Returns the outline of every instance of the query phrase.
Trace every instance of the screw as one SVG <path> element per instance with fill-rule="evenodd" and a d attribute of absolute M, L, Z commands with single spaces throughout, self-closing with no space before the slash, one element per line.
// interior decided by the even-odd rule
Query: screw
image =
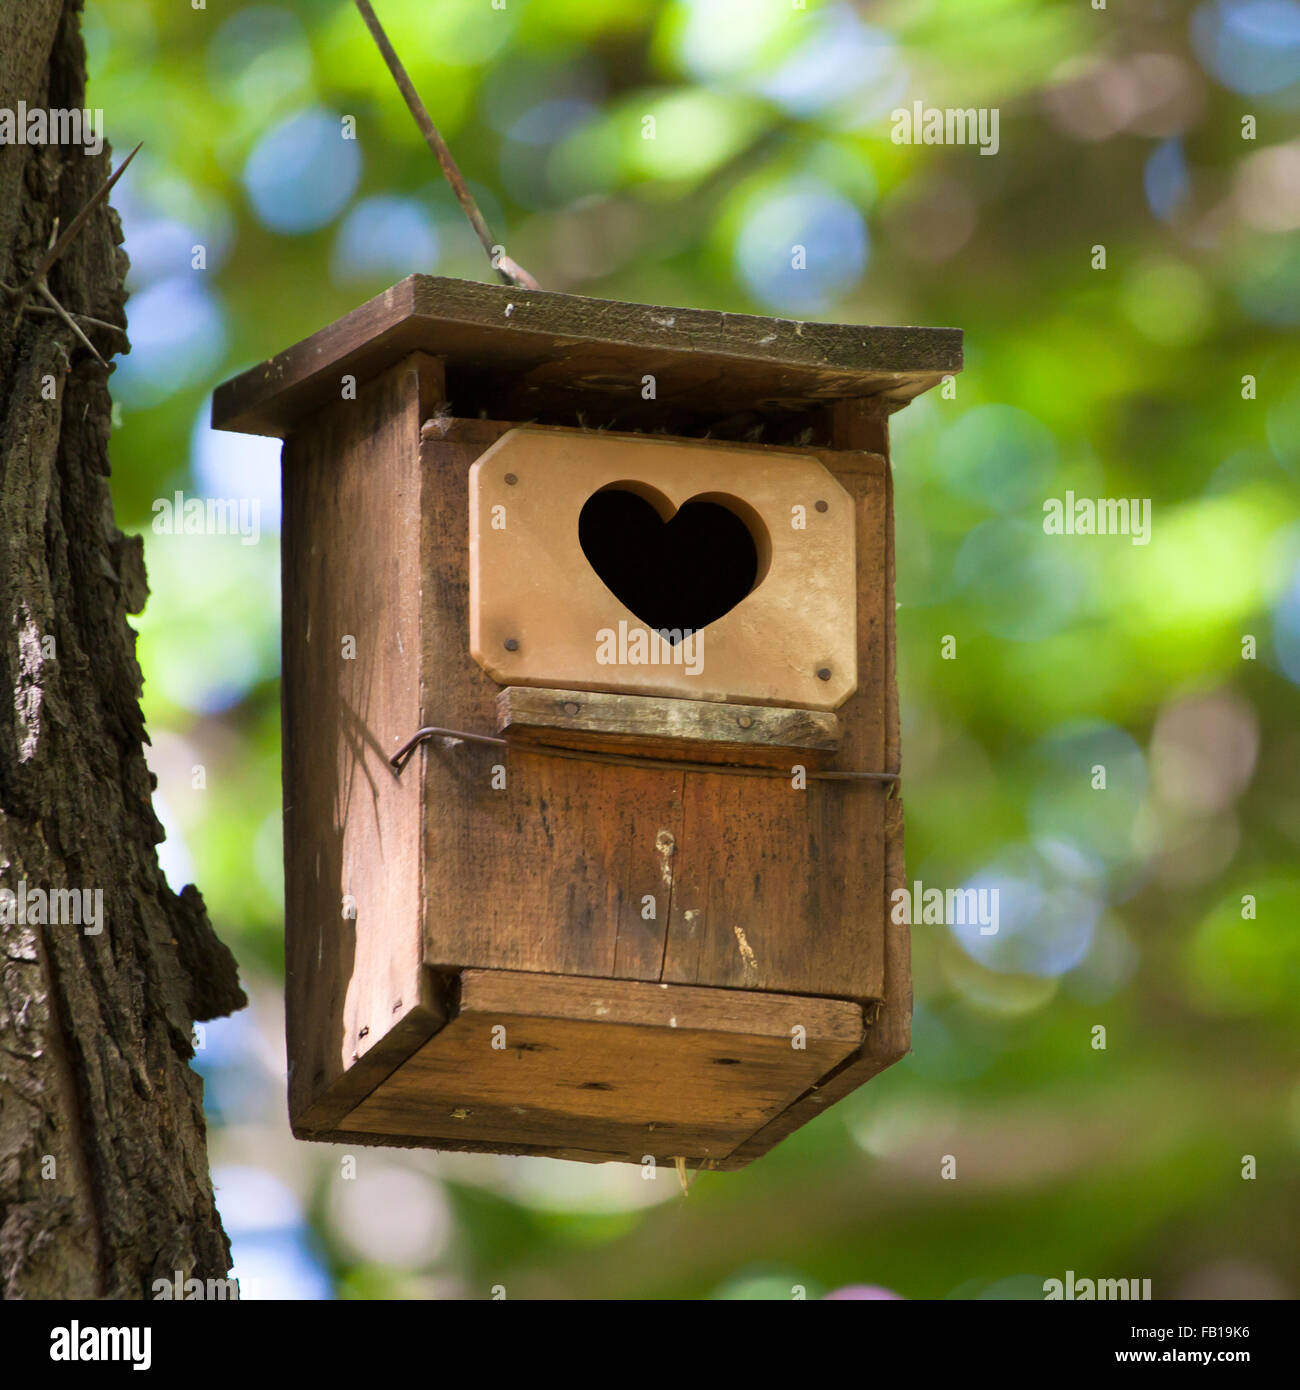
<path fill-rule="evenodd" d="M 832 673 L 830 668 L 824 667 L 817 670 L 816 674 L 818 678 L 823 681 L 830 681 Z"/>
<path fill-rule="evenodd" d="M 512 637 L 505 640 L 504 647 L 508 652 L 514 652 L 518 650 L 519 646 L 518 639 Z"/>
<path fill-rule="evenodd" d="M 751 727 L 753 723 L 752 717 L 745 715 L 738 716 L 737 721 L 740 727 L 747 729 Z"/>
<path fill-rule="evenodd" d="M 820 513 L 824 513 L 828 511 L 829 505 L 827 501 L 823 500 L 818 500 L 815 504 L 815 509 Z"/>
<path fill-rule="evenodd" d="M 564 712 L 568 715 L 572 716 L 579 713 L 580 707 L 576 702 L 569 701 L 564 704 Z"/>
<path fill-rule="evenodd" d="M 512 473 L 508 473 L 504 475 L 504 481 L 507 485 L 512 486 L 516 485 L 518 481 L 517 476 Z"/>

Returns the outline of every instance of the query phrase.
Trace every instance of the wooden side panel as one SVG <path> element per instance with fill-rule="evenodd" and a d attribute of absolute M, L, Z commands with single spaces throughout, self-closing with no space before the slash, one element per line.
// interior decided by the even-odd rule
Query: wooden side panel
<path fill-rule="evenodd" d="M 425 958 L 435 968 L 468 966 L 635 979 L 657 979 L 662 965 L 673 859 L 680 832 L 682 774 L 675 771 L 620 767 L 443 741 L 426 743 L 403 777 L 424 788 Z M 394 731 L 405 738 L 423 723 L 483 733 L 495 729 L 497 684 L 472 660 L 468 640 L 468 471 L 493 438 L 511 427 L 483 422 L 451 422 L 426 429 L 421 454 L 425 495 L 422 545 L 424 592 L 421 717 Z"/>
<path fill-rule="evenodd" d="M 457 1016 L 345 1118 L 349 1130 L 513 1149 L 516 1144 L 638 1163 L 648 1153 L 662 1162 L 680 1156 L 698 1161 L 720 1161 L 857 1046 L 862 1036 L 861 1009 L 842 1001 L 490 971 L 468 971 L 463 975 Z M 791 1046 L 796 1027 L 803 1030 L 805 1047 Z"/>
<path fill-rule="evenodd" d="M 905 1056 L 910 1049 L 912 1005 L 910 926 L 891 921 L 888 907 L 893 890 L 905 887 L 903 802 L 896 796 L 885 803 L 885 871 L 881 894 L 884 923 L 884 985 L 881 1004 L 873 1016 L 868 1012 L 869 1026 L 861 1047 L 779 1116 L 740 1145 L 720 1167 L 737 1170 L 768 1151 L 795 1130 Z M 887 628 L 886 657 L 886 756 L 890 769 L 899 768 L 901 751 L 896 663 L 895 572 L 892 476 L 887 475 L 888 561 L 885 613 Z M 871 430 L 887 435 L 887 422 L 860 406 L 854 411 L 845 410 L 839 429 L 848 446 Z"/>
<path fill-rule="evenodd" d="M 296 1123 L 329 1123 L 354 1092 L 401 1058 L 399 1054 L 357 1069 L 330 1100 L 323 1093 L 397 1027 L 408 1051 L 437 1027 L 438 1011 L 422 979 L 420 944 L 420 793 L 417 778 L 399 782 L 386 764 L 394 733 L 417 728 L 419 716 L 419 533 L 421 508 L 418 377 L 408 363 L 362 385 L 355 401 L 339 400 L 310 419 L 285 444 L 283 474 L 283 778 L 286 861 L 286 994 L 291 1113 Z"/>
<path fill-rule="evenodd" d="M 879 999 L 884 991 L 884 823 L 887 790 L 881 784 L 810 781 L 799 790 L 789 780 L 765 782 L 691 771 L 685 781 L 683 826 L 663 979 L 675 982 Z M 886 691 L 892 611 L 887 612 L 889 498 L 883 460 L 873 453 L 820 454 L 854 500 L 857 518 L 858 590 L 858 690 L 840 710 L 841 744 L 830 768 L 892 772 L 886 764 Z"/>

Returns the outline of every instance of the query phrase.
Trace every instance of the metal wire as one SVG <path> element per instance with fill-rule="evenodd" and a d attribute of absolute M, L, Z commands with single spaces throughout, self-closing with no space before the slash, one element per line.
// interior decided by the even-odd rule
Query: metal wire
<path fill-rule="evenodd" d="M 427 726 L 417 731 L 388 759 L 396 774 L 400 775 L 420 744 L 432 738 L 442 738 L 501 747 L 519 752 L 575 760 L 652 769 L 672 769 L 744 776 L 787 778 L 790 774 L 786 769 L 746 766 L 732 764 L 685 761 L 674 758 L 653 758 L 645 756 L 564 748 L 550 745 L 513 743 L 504 737 L 434 726 Z M 807 770 L 805 775 L 811 780 L 879 782 L 889 784 L 888 795 L 892 797 L 901 781 L 901 774 L 858 770 Z"/>

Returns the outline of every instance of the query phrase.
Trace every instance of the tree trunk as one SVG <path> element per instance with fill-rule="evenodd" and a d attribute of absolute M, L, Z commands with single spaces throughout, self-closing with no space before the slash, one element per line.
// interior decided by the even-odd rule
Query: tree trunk
<path fill-rule="evenodd" d="M 109 153 L 90 158 L 80 146 L 0 144 L 0 283 L 0 403 L 0 890 L 0 971 L 0 1289 L 6 1297 L 150 1298 L 154 1279 L 224 1277 L 230 1249 L 213 1202 L 199 1078 L 190 1068 L 192 1023 L 243 1007 L 234 961 L 212 932 L 197 889 L 173 893 L 159 870 L 155 848 L 163 833 L 151 809 L 152 778 L 144 761 L 139 672 L 126 613 L 140 611 L 146 594 L 141 541 L 116 530 L 107 479 L 111 405 L 105 369 L 36 292 L 15 299 L 58 227 L 65 228 L 108 174 Z M 0 8 L 0 109 L 84 107 L 85 57 L 79 30 L 80 0 L 7 0 Z M 105 203 L 100 205 L 47 277 L 65 309 L 122 327 L 81 326 L 105 358 L 125 349 L 125 262 L 118 219 Z M 99 932 L 49 919 L 72 909 L 59 890 L 103 891 Z"/>

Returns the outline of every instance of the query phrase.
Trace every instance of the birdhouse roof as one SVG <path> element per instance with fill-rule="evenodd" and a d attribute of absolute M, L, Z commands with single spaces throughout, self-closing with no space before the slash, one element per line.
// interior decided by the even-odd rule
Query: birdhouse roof
<path fill-rule="evenodd" d="M 653 421 L 657 407 L 713 419 L 740 412 L 787 414 L 844 398 L 877 397 L 888 411 L 896 409 L 963 366 L 960 329 L 829 324 L 695 309 L 666 308 L 415 274 L 325 328 L 217 388 L 211 421 L 217 429 L 283 437 L 307 414 L 339 398 L 341 377 L 372 378 L 413 351 L 444 359 L 453 414 L 553 420 L 562 411 L 614 409 L 626 420 L 629 406 L 645 425 Z M 645 398 L 645 377 L 654 377 L 654 397 Z"/>

